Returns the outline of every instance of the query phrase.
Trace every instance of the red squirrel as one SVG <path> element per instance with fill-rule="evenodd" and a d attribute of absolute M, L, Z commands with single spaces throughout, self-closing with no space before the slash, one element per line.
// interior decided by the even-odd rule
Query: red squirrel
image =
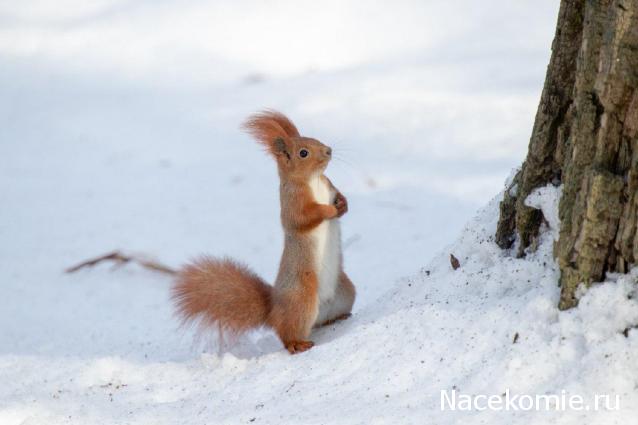
<path fill-rule="evenodd" d="M 171 291 L 178 313 L 185 322 L 201 320 L 201 324 L 237 334 L 263 326 L 272 328 L 288 351 L 293 354 L 309 350 L 314 344 L 309 338 L 312 328 L 348 318 L 355 299 L 355 287 L 343 269 L 339 218 L 348 211 L 347 200 L 323 173 L 331 159 L 332 149 L 313 138 L 302 137 L 293 123 L 281 113 L 269 110 L 250 116 L 243 126 L 267 151 L 276 161 L 280 182 L 281 221 L 285 236 L 285 243 L 275 284 L 271 286 L 245 266 L 229 259 L 202 257 L 187 265 L 177 272 L 177 279 Z"/>

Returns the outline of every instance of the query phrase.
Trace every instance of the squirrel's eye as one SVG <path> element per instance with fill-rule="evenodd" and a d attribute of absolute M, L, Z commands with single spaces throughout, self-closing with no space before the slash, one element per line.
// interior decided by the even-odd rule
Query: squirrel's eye
<path fill-rule="evenodd" d="M 307 157 L 309 152 L 305 149 L 301 149 L 299 153 L 300 157 L 304 158 Z"/>

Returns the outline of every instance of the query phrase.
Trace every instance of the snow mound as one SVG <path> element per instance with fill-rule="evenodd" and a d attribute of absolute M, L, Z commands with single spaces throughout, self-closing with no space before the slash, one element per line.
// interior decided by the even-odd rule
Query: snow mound
<path fill-rule="evenodd" d="M 252 335 L 224 354 L 195 354 L 186 341 L 177 339 L 168 328 L 162 335 L 164 347 L 141 341 L 138 347 L 108 355 L 0 355 L 0 377 L 4 384 L 0 389 L 0 420 L 1 424 L 104 423 L 224 423 L 299 424 L 413 423 L 566 424 L 599 423 L 632 423 L 638 413 L 638 333 L 632 328 L 638 324 L 637 269 L 624 276 L 615 275 L 583 294 L 578 307 L 562 313 L 558 309 L 558 271 L 551 254 L 553 238 L 551 228 L 543 231 L 537 250 L 521 260 L 498 248 L 493 241 L 500 196 L 494 199 L 468 224 L 458 240 L 415 276 L 401 280 L 381 298 L 342 323 L 315 332 L 316 347 L 305 353 L 289 357 L 271 333 Z M 466 395 L 558 395 L 582 397 L 591 410 L 545 408 L 538 411 L 441 410 L 441 390 Z M 561 190 L 548 187 L 535 193 L 528 204 L 542 207 L 550 227 L 557 223 L 555 206 Z M 593 409 L 592 400 L 598 395 L 609 395 L 611 408 L 618 398 L 618 410 Z M 161 290 L 154 290 L 154 302 L 168 309 L 168 300 Z M 451 252 L 460 260 L 461 267 L 453 271 L 448 259 Z M 154 339 L 153 324 L 137 323 L 142 328 Z"/>

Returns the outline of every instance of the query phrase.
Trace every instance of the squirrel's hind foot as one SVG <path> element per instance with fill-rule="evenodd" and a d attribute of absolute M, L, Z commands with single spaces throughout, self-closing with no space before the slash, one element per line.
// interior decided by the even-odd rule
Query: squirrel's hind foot
<path fill-rule="evenodd" d="M 334 318 L 328 320 L 320 324 L 319 327 L 322 327 L 330 325 L 336 323 L 336 322 L 345 320 L 352 316 L 352 314 L 350 313 L 346 313 L 341 315 Z"/>
<path fill-rule="evenodd" d="M 289 352 L 291 354 L 297 354 L 308 350 L 314 346 L 314 342 L 310 341 L 290 341 L 285 343 L 286 348 Z"/>

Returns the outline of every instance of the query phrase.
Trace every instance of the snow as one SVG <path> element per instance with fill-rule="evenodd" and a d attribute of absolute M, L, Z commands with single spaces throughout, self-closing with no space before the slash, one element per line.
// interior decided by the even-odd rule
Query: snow
<path fill-rule="evenodd" d="M 549 227 L 554 240 L 558 240 L 560 228 L 559 212 L 559 204 L 562 194 L 562 185 L 558 187 L 548 185 L 546 186 L 537 188 L 532 191 L 525 200 L 525 205 L 529 207 L 541 210 L 542 213 L 545 220 L 545 225 Z"/>
<path fill-rule="evenodd" d="M 638 355 L 636 269 L 626 276 L 613 275 L 583 294 L 578 309 L 558 312 L 557 270 L 550 253 L 558 222 L 556 207 L 560 188 L 541 188 L 528 198 L 528 204 L 543 210 L 547 223 L 536 251 L 519 260 L 492 243 L 500 194 L 475 214 L 476 210 L 504 188 L 503 182 L 523 158 L 544 75 L 557 11 L 554 1 L 402 2 L 390 8 L 384 2 L 277 2 L 266 8 L 261 2 L 149 2 L 61 0 L 2 3 L 0 7 L 0 289 L 0 424 L 386 423 L 599 424 L 632 423 L 637 415 Z M 350 210 L 342 219 L 345 266 L 359 292 L 352 319 L 315 332 L 316 346 L 306 353 L 289 357 L 272 333 L 260 330 L 219 352 L 216 343 L 194 345 L 191 332 L 179 330 L 168 299 L 169 278 L 130 265 L 113 271 L 106 264 L 68 276 L 61 271 L 76 261 L 117 248 L 150 254 L 173 266 L 199 254 L 228 255 L 246 263 L 272 282 L 282 246 L 275 165 L 237 126 L 248 114 L 266 106 L 287 112 L 303 133 L 331 145 L 336 153 L 327 175 L 348 198 Z M 454 389 L 463 394 L 577 394 L 589 400 L 594 394 L 620 395 L 620 411 L 441 411 L 440 391 Z M 449 253 L 460 259 L 460 269 L 450 269 Z"/>

